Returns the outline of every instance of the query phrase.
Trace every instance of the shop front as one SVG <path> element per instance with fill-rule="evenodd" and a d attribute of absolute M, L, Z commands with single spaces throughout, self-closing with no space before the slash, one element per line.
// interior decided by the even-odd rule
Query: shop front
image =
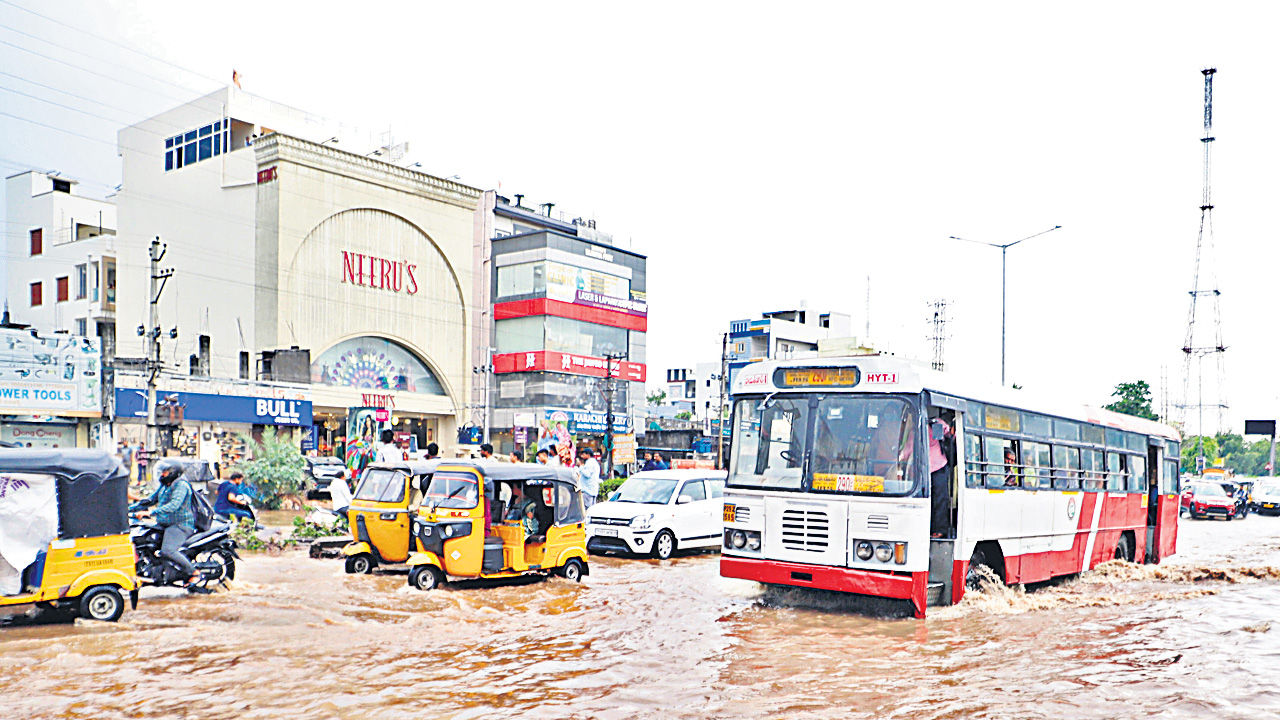
<path fill-rule="evenodd" d="M 89 447 L 100 434 L 101 401 L 101 355 L 97 338 L 63 335 L 40 337 L 29 331 L 5 328 L 0 330 L 0 441 L 26 447 Z"/>
<path fill-rule="evenodd" d="M 290 436 L 302 446 L 313 428 L 313 409 L 309 389 L 303 386 L 162 377 L 157 395 L 160 450 L 166 455 L 201 458 L 215 464 L 218 471 L 225 471 L 244 460 L 248 452 L 246 439 L 257 439 L 267 430 Z M 116 398 L 117 441 L 143 447 L 146 441 L 147 395 L 140 376 L 117 376 Z"/>
<path fill-rule="evenodd" d="M 315 448 L 318 454 L 340 457 L 352 467 L 361 467 L 371 460 L 382 430 L 391 430 L 398 445 L 413 456 L 422 455 L 430 443 L 445 446 L 444 438 L 454 429 L 457 410 L 434 369 L 417 353 L 402 343 L 387 337 L 360 336 L 339 342 L 323 352 L 312 363 L 312 395 L 315 405 Z"/>

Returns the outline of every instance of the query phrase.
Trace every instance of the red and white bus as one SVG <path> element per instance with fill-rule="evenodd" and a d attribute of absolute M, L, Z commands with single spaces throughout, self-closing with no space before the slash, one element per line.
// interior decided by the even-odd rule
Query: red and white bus
<path fill-rule="evenodd" d="M 983 564 L 1008 584 L 1031 583 L 1085 571 L 1114 558 L 1154 563 L 1175 553 L 1179 502 L 1177 487 L 1180 435 L 1167 425 L 1091 407 L 1037 402 L 1025 391 L 977 386 L 890 355 L 754 363 L 740 370 L 733 381 L 733 437 L 725 499 L 721 575 L 772 584 L 819 588 L 909 601 L 920 618 L 928 606 L 958 603 Z"/>

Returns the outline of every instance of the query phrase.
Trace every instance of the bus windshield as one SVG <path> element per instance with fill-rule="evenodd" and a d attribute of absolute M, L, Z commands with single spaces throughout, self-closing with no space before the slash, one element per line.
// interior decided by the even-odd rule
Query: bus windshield
<path fill-rule="evenodd" d="M 832 394 L 815 396 L 797 394 L 738 400 L 735 406 L 735 424 L 729 486 L 787 490 L 892 495 L 906 495 L 917 485 L 911 471 L 917 423 L 915 405 L 902 397 L 879 395 Z"/>

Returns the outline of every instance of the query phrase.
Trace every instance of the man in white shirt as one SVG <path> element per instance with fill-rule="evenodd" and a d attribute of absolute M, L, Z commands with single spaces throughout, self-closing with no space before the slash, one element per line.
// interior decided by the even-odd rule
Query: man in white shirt
<path fill-rule="evenodd" d="M 601 470 L 599 462 L 595 460 L 590 450 L 584 447 L 578 450 L 579 476 L 579 483 L 583 497 L 584 507 L 589 508 L 595 503 L 599 491 Z"/>
<path fill-rule="evenodd" d="M 394 444 L 394 433 L 389 429 L 381 431 L 381 441 L 376 452 L 375 461 L 380 462 L 399 462 L 405 459 L 404 453 L 398 446 Z"/>

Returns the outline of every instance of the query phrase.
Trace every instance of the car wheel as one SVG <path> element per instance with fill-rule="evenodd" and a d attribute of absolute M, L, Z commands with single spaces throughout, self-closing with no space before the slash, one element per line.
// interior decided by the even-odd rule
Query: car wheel
<path fill-rule="evenodd" d="M 125 603 L 124 599 L 118 588 L 114 586 L 101 585 L 91 588 L 81 597 L 79 609 L 80 616 L 87 619 L 102 621 L 115 621 L 119 619 L 124 611 Z"/>
<path fill-rule="evenodd" d="M 408 582 L 410 586 L 423 591 L 429 591 L 434 589 L 443 583 L 443 577 L 441 572 L 436 567 L 423 565 L 414 567 L 411 571 L 408 578 Z"/>
<path fill-rule="evenodd" d="M 676 541 L 673 534 L 668 530 L 663 530 L 655 537 L 652 553 L 653 557 L 662 560 L 670 559 L 676 548 Z"/>
<path fill-rule="evenodd" d="M 568 561 L 563 568 L 562 573 L 563 577 L 574 582 L 580 582 L 584 572 L 584 565 L 582 561 L 574 557 Z"/>
<path fill-rule="evenodd" d="M 372 557 L 366 553 L 361 553 L 347 558 L 345 565 L 345 569 L 348 574 L 367 574 L 371 572 L 373 568 Z"/>

